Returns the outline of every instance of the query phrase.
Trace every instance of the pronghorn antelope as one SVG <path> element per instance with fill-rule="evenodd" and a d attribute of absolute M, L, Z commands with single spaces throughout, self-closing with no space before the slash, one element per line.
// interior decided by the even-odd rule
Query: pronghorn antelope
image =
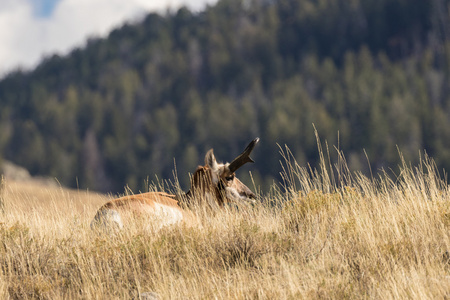
<path fill-rule="evenodd" d="M 251 152 L 260 139 L 256 138 L 249 144 L 243 152 L 230 163 L 223 164 L 217 162 L 212 149 L 208 151 L 205 157 L 205 165 L 197 168 L 191 178 L 191 186 L 189 191 L 184 195 L 173 195 L 161 192 L 150 192 L 127 196 L 108 201 L 97 212 L 90 226 L 101 225 L 107 229 L 122 228 L 129 218 L 144 218 L 145 221 L 156 222 L 161 226 L 177 223 L 183 220 L 193 219 L 191 214 L 183 208 L 196 206 L 214 208 L 222 207 L 228 203 L 254 203 L 256 195 L 235 176 L 235 171 L 246 163 L 254 161 L 250 158 Z"/>

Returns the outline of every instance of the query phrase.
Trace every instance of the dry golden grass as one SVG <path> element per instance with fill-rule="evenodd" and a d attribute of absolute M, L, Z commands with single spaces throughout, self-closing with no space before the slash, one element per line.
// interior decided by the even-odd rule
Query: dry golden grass
<path fill-rule="evenodd" d="M 348 172 L 342 157 L 332 173 L 323 160 L 319 171 L 313 172 L 299 166 L 287 151 L 285 169 L 285 189 L 276 188 L 255 207 L 224 210 L 213 215 L 199 215 L 201 225 L 195 227 L 173 226 L 150 232 L 142 230 L 143 226 L 136 223 L 114 236 L 93 232 L 88 226 L 96 210 L 107 198 L 96 194 L 5 183 L 3 187 L 3 210 L 0 228 L 0 299 L 138 299 L 143 292 L 156 292 L 161 299 L 315 299 L 319 298 L 384 299 L 450 299 L 450 195 L 448 186 L 439 177 L 432 161 L 425 160 L 417 169 L 403 164 L 394 180 L 382 173 L 373 179 Z"/>

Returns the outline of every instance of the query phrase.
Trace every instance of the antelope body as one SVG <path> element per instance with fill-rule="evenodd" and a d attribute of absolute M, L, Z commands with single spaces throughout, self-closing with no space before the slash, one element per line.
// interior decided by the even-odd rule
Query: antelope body
<path fill-rule="evenodd" d="M 91 223 L 91 228 L 100 225 L 108 229 L 122 229 L 131 219 L 142 218 L 144 222 L 151 222 L 147 225 L 160 227 L 166 225 L 174 224 L 183 221 L 192 221 L 193 215 L 184 207 L 191 207 L 195 206 L 213 208 L 213 209 L 222 207 L 228 203 L 252 203 L 257 196 L 235 176 L 235 171 L 247 162 L 253 162 L 249 155 L 260 139 L 256 137 L 247 147 L 244 152 L 230 163 L 222 164 L 217 162 L 212 149 L 208 151 L 205 157 L 205 165 L 198 167 L 192 176 L 190 189 L 185 195 L 174 195 L 162 192 L 150 192 L 126 196 L 109 201 L 100 207 Z"/>

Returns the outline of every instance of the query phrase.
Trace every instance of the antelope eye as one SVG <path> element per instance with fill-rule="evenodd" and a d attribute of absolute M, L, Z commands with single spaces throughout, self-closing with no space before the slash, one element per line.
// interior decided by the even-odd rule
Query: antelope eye
<path fill-rule="evenodd" d="M 231 175 L 224 178 L 228 181 L 232 181 L 234 179 L 234 175 Z"/>

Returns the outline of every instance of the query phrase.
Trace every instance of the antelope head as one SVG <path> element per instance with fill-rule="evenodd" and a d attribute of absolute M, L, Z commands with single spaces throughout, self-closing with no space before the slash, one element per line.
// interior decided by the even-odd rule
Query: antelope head
<path fill-rule="evenodd" d="M 218 163 L 212 148 L 208 151 L 205 157 L 205 166 L 199 166 L 192 176 L 191 183 L 191 189 L 186 195 L 188 204 L 196 203 L 199 204 L 205 201 L 212 207 L 223 207 L 226 203 L 245 204 L 254 203 L 256 196 L 253 192 L 236 177 L 235 172 L 246 163 L 250 162 L 254 162 L 250 157 L 252 150 L 259 141 L 258 137 L 249 144 L 243 152 L 230 163 Z"/>

